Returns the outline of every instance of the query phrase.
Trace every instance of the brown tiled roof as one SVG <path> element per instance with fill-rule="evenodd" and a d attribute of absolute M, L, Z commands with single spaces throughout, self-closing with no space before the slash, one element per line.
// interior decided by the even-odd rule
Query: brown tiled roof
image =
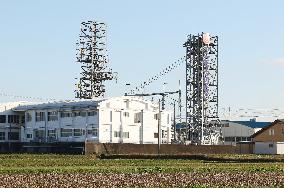
<path fill-rule="evenodd" d="M 260 134 L 271 127 L 272 127 L 276 124 L 280 122 L 284 122 L 284 119 L 278 119 L 276 120 L 267 126 L 258 131 L 251 136 L 251 138 L 253 138 L 258 135 Z"/>

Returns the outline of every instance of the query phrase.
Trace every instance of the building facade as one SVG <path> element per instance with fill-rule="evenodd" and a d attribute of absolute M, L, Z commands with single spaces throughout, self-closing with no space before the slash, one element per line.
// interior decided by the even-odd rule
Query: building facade
<path fill-rule="evenodd" d="M 277 120 L 265 127 L 251 136 L 254 143 L 254 153 L 257 154 L 284 154 L 284 120 Z"/>
<path fill-rule="evenodd" d="M 117 97 L 108 99 L 71 102 L 59 102 L 20 106 L 13 108 L 12 112 L 26 119 L 20 127 L 20 138 L 21 142 L 81 142 L 90 141 L 102 143 L 119 143 L 152 144 L 158 143 L 159 128 L 160 126 L 160 139 L 161 143 L 170 143 L 172 138 L 171 129 L 171 113 L 163 109 L 160 120 L 158 105 L 137 97 Z"/>
<path fill-rule="evenodd" d="M 22 102 L 13 102 L 11 103 L 5 103 L 1 105 L 0 106 L 0 142 L 19 142 L 21 141 L 20 136 L 21 129 L 24 125 L 25 121 L 25 118 L 23 113 L 18 113 L 13 111 L 12 109 L 20 105 L 24 105 L 28 103 Z"/>

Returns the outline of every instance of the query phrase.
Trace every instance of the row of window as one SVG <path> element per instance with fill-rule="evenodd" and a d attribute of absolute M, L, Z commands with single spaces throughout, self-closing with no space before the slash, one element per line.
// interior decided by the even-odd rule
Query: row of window
<path fill-rule="evenodd" d="M 134 113 L 134 123 L 141 123 L 142 119 L 142 112 L 137 112 L 139 113 Z M 123 116 L 125 117 L 129 117 L 129 112 L 123 112 Z M 168 113 L 167 118 L 167 124 L 171 123 L 170 122 L 170 116 Z M 159 114 L 157 113 L 158 114 L 154 114 L 154 119 L 157 120 L 158 120 Z M 110 111 L 110 122 L 112 122 L 112 111 Z"/>
<path fill-rule="evenodd" d="M 97 115 L 97 111 L 81 112 L 77 111 L 79 112 L 61 112 L 60 115 L 61 118 L 72 117 L 77 117 L 79 116 L 84 117 L 89 116 L 93 116 Z M 47 120 L 50 121 L 57 121 L 58 119 L 58 112 L 56 111 L 52 111 L 47 113 Z M 45 121 L 45 112 L 36 112 L 35 115 L 35 119 L 37 122 L 40 121 Z M 28 122 L 32 121 L 32 117 L 30 113 L 26 113 L 26 121 Z"/>
<path fill-rule="evenodd" d="M 249 137 L 225 137 L 224 140 L 226 142 L 234 142 L 247 141 L 251 141 L 251 138 Z"/>
<path fill-rule="evenodd" d="M 8 115 L 8 123 L 24 123 L 24 118 L 25 120 L 24 116 L 16 115 Z M 6 123 L 7 121 L 6 119 L 7 115 L 0 115 L 0 123 Z"/>
<path fill-rule="evenodd" d="M 76 137 L 85 135 L 86 133 L 85 129 L 75 129 L 77 128 L 71 129 L 65 128 L 61 128 L 60 131 L 60 136 L 63 137 Z M 45 137 L 45 131 L 43 130 L 36 130 L 35 133 L 35 138 L 44 139 Z M 91 128 L 93 129 L 88 129 L 87 132 L 88 135 L 92 135 L 93 137 L 97 137 L 98 135 L 98 128 Z M 56 130 L 54 129 L 50 130 L 48 130 L 47 135 L 49 137 L 56 137 Z M 27 138 L 32 138 L 32 134 L 26 134 Z"/>
<path fill-rule="evenodd" d="M 114 132 L 114 137 L 125 138 L 129 138 L 129 132 L 115 131 Z"/>
<path fill-rule="evenodd" d="M 19 132 L 8 132 L 8 140 L 19 140 Z M 6 134 L 5 132 L 0 132 L 0 140 L 5 140 Z"/>

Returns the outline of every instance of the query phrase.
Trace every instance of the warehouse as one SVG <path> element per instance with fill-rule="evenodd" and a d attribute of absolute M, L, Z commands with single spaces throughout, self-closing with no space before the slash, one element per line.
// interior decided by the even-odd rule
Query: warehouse
<path fill-rule="evenodd" d="M 161 143 L 171 143 L 171 112 L 164 110 L 161 113 L 161 118 L 158 122 L 159 114 L 159 109 L 157 104 L 135 97 L 124 97 L 126 96 L 106 99 L 56 102 L 30 105 L 21 105 L 12 109 L 14 113 L 22 117 L 25 117 L 25 121 L 20 129 L 21 142 L 81 142 L 90 141 L 102 143 L 124 143 L 147 144 L 153 144 L 158 143 L 158 123 L 160 123 Z"/>

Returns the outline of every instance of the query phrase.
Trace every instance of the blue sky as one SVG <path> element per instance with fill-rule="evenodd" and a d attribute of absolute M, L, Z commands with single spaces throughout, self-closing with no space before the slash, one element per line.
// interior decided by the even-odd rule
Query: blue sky
<path fill-rule="evenodd" d="M 79 75 L 80 65 L 75 62 L 75 44 L 79 34 L 80 25 L 82 21 L 92 20 L 105 21 L 108 26 L 108 48 L 111 66 L 119 75 L 118 82 L 107 83 L 107 96 L 118 96 L 123 94 L 126 89 L 125 82 L 135 86 L 145 81 L 185 54 L 185 50 L 182 46 L 188 34 L 195 34 L 203 32 L 208 32 L 219 36 L 219 98 L 221 107 L 276 108 L 284 109 L 284 46 L 284 18 L 284 1 L 249 1 L 243 0 L 233 1 L 223 0 L 213 1 L 205 0 L 201 1 L 179 0 L 147 0 L 139 1 L 123 0 L 117 1 L 85 0 L 77 1 L 63 0 L 57 1 L 53 0 L 45 1 L 41 0 L 19 1 L 11 0 L 0 3 L 0 21 L 1 25 L 0 38 L 0 91 L 16 95 L 62 99 L 74 99 L 75 79 Z M 161 90 L 163 82 L 167 82 L 166 90 L 176 90 L 178 86 L 178 79 L 182 81 L 183 90 L 185 86 L 185 64 L 153 84 L 145 92 L 155 92 Z M 9 97 L 0 96 L 0 102 L 20 100 Z"/>

